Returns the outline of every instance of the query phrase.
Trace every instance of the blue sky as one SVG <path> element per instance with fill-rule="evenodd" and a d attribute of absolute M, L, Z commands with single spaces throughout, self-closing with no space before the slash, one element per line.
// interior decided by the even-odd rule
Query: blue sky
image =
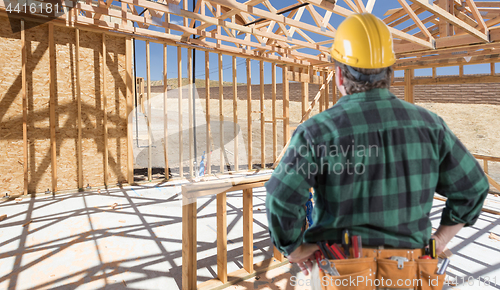
<path fill-rule="evenodd" d="M 151 64 L 151 80 L 163 80 L 163 44 L 150 42 Z M 146 56 L 145 41 L 136 40 L 136 54 L 137 76 L 146 78 Z M 167 51 L 167 78 L 177 78 L 177 47 L 173 46 L 168 46 Z M 383 19 L 386 11 L 393 8 L 401 7 L 397 0 L 377 0 L 372 13 Z M 205 51 L 196 51 L 196 55 L 195 74 L 197 79 L 205 79 Z M 232 81 L 232 56 L 223 56 L 223 81 Z M 243 83 L 247 82 L 245 58 L 237 58 L 237 81 Z M 489 73 L 490 65 L 487 64 L 464 66 L 464 74 Z M 218 80 L 218 59 L 216 53 L 210 53 L 210 80 Z M 259 61 L 251 60 L 252 78 L 252 83 L 259 84 Z M 437 75 L 450 75 L 459 73 L 458 65 L 454 67 L 449 67 L 437 68 Z M 274 0 L 270 0 L 270 1 L 277 10 L 290 5 L 296 1 Z M 182 77 L 187 77 L 187 49 L 182 48 Z M 264 62 L 264 75 L 265 83 L 271 83 L 271 63 Z M 333 13 L 330 22 L 336 28 L 345 18 Z M 306 23 L 315 24 L 307 9 L 300 20 Z M 432 69 L 420 69 L 415 71 L 416 76 L 432 75 Z M 400 24 L 395 28 L 404 28 L 414 23 L 412 19 Z M 326 39 L 325 37 L 308 33 L 314 41 L 322 41 Z M 181 23 L 182 17 L 172 16 L 170 21 L 176 23 Z M 277 68 L 277 82 L 281 83 L 282 76 L 280 68 Z M 317 54 L 317 51 L 309 49 L 301 49 L 300 52 Z M 431 15 L 428 11 L 419 15 L 420 19 L 426 18 Z M 338 0 L 336 4 L 348 8 L 343 0 Z M 306 41 L 299 34 L 295 33 L 293 37 L 296 39 Z M 189 9 L 192 10 L 193 0 L 187 0 Z M 316 8 L 320 15 L 324 15 L 324 10 Z M 255 7 L 267 10 L 261 3 Z M 500 72 L 500 66 L 497 62 L 495 71 Z M 403 76 L 402 71 L 397 71 L 395 76 Z M 408 33 L 414 33 L 419 31 L 418 27 Z M 164 31 L 164 29 L 154 27 L 153 29 L 159 31 Z M 206 29 L 208 30 L 215 29 L 214 25 Z M 181 34 L 178 32 L 172 31 L 173 34 Z M 239 2 L 245 2 L 245 0 L 236 0 Z M 207 15 L 212 16 L 207 9 Z M 241 35 L 237 38 L 243 38 L 245 35 Z M 368 0 L 362 0 L 365 4 Z M 276 24 L 275 30 L 279 27 Z M 252 35 L 252 40 L 255 41 Z"/>

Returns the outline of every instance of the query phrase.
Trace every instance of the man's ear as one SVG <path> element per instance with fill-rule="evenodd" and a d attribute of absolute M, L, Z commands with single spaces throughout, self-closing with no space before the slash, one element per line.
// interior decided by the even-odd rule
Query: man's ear
<path fill-rule="evenodd" d="M 342 86 L 343 84 L 343 77 L 342 72 L 339 66 L 337 66 L 335 67 L 336 73 L 336 78 L 337 84 L 338 86 Z"/>

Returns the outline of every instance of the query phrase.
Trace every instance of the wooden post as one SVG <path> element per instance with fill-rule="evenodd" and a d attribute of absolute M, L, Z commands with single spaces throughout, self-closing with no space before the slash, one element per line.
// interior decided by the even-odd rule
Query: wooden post
<path fill-rule="evenodd" d="M 239 171 L 238 157 L 238 127 L 237 106 L 237 84 L 236 63 L 236 56 L 232 57 L 233 79 L 233 116 L 234 138 L 234 169 L 235 171 Z"/>
<path fill-rule="evenodd" d="M 436 78 L 437 74 L 436 71 L 436 67 L 432 67 L 432 77 L 435 78 Z"/>
<path fill-rule="evenodd" d="M 335 74 L 334 73 L 332 80 L 332 94 L 333 104 L 331 105 L 335 105 L 337 102 L 337 90 L 335 78 Z M 394 76 L 394 74 L 391 75 Z"/>
<path fill-rule="evenodd" d="M 410 103 L 414 103 L 414 97 L 413 92 L 414 94 L 414 88 L 412 83 L 414 72 L 414 70 L 412 69 L 405 69 L 405 73 L 404 77 L 405 85 L 404 95 L 405 101 L 409 102 Z"/>
<path fill-rule="evenodd" d="M 221 53 L 219 53 L 218 56 L 219 78 L 219 113 L 220 133 L 219 131 L 220 139 L 220 172 L 223 173 L 225 165 L 224 167 L 225 162 L 224 153 L 225 148 L 224 141 L 224 129 L 223 100 L 223 58 Z"/>
<path fill-rule="evenodd" d="M 252 135 L 252 96 L 251 85 L 252 87 L 251 80 L 251 61 L 248 57 L 246 61 L 247 85 L 247 140 L 248 162 L 248 170 L 252 170 Z"/>
<path fill-rule="evenodd" d="M 195 200 L 194 202 L 183 196 L 182 225 L 182 290 L 192 290 L 197 289 L 197 261 L 196 257 L 197 249 L 196 250 L 197 242 L 197 235 L 196 231 L 197 223 L 196 219 L 197 217 L 197 204 Z"/>
<path fill-rule="evenodd" d="M 193 90 L 192 67 L 192 57 L 193 49 L 188 49 L 188 61 L 187 65 L 188 83 L 188 117 L 189 131 L 188 129 L 189 135 L 189 167 L 190 177 L 194 177 L 195 175 L 193 171 L 193 161 L 195 161 L 194 156 L 194 147 L 195 145 L 193 139 L 194 135 L 193 134 Z"/>
<path fill-rule="evenodd" d="M 324 108 L 323 109 L 325 95 L 324 90 L 325 89 L 320 89 L 321 95 L 320 99 L 319 100 L 319 112 L 323 112 Z M 323 78 L 323 72 L 320 72 L 319 79 L 322 80 Z"/>
<path fill-rule="evenodd" d="M 324 95 L 324 103 L 325 109 L 326 111 L 329 107 L 329 82 L 327 80 L 327 73 L 325 72 L 323 72 L 323 83 L 325 84 Z"/>
<path fill-rule="evenodd" d="M 227 214 L 226 191 L 221 193 L 217 194 L 217 214 L 216 212 L 217 218 L 217 263 L 218 277 L 222 283 L 227 283 Z"/>
<path fill-rule="evenodd" d="M 54 28 L 53 23 L 49 22 L 48 26 L 49 32 L 49 77 L 50 99 L 49 103 L 50 119 L 51 152 L 52 182 L 52 191 L 54 194 L 57 190 L 57 159 L 56 136 L 56 117 L 55 113 L 56 99 L 56 70 L 55 55 L 54 32 Z"/>
<path fill-rule="evenodd" d="M 277 129 L 276 108 L 277 87 L 276 79 L 276 63 L 272 63 L 272 114 L 273 136 L 273 161 L 276 160 L 277 156 Z"/>
<path fill-rule="evenodd" d="M 252 188 L 243 190 L 243 265 L 245 270 L 250 273 L 254 272 L 253 265 L 253 197 Z"/>
<path fill-rule="evenodd" d="M 148 104 L 147 109 L 147 116 L 148 140 L 148 180 L 151 181 L 152 179 L 152 143 L 151 116 L 152 112 L 151 111 L 151 87 L 150 64 L 150 49 L 149 42 L 150 41 L 146 40 L 146 59 L 147 81 L 147 100 Z"/>
<path fill-rule="evenodd" d="M 495 63 L 490 63 L 490 71 L 492 76 L 494 76 L 496 72 L 495 71 Z"/>
<path fill-rule="evenodd" d="M 483 159 L 483 170 L 487 175 L 488 173 L 488 161 L 487 159 Z"/>
<path fill-rule="evenodd" d="M 22 53 L 22 95 L 23 117 L 23 163 L 24 185 L 23 194 L 26 195 L 28 194 L 29 179 L 28 178 L 28 150 L 27 127 L 27 106 L 26 83 L 26 68 L 27 56 L 26 45 L 25 28 L 25 24 L 24 20 L 21 20 L 21 31 Z"/>
<path fill-rule="evenodd" d="M 179 120 L 178 118 L 179 126 L 179 168 L 180 176 L 182 179 L 183 175 L 183 128 L 182 124 L 183 120 L 182 109 L 182 57 L 182 51 L 180 46 L 177 47 L 178 69 L 178 108 Z"/>
<path fill-rule="evenodd" d="M 288 67 L 284 65 L 283 70 L 283 120 L 283 124 L 284 128 L 283 137 L 284 135 L 283 141 L 284 147 L 287 143 L 289 138 L 290 131 L 289 133 L 289 95 L 288 74 Z"/>
<path fill-rule="evenodd" d="M 207 174 L 211 176 L 211 140 L 212 140 L 211 136 L 210 103 L 210 78 L 209 73 L 210 75 L 209 66 L 209 51 L 205 51 L 205 63 L 206 65 L 205 70 L 206 104 L 206 121 L 207 125 L 206 129 L 207 133 L 206 140 L 206 148 L 207 156 L 205 168 L 207 169 Z M 203 9 L 204 12 L 204 5 L 202 5 Z"/>
<path fill-rule="evenodd" d="M 284 261 L 285 258 L 283 254 L 275 247 L 273 247 L 273 255 L 275 259 L 281 262 Z"/>
<path fill-rule="evenodd" d="M 82 110 L 81 97 L 80 74 L 79 47 L 80 47 L 79 36 L 79 31 L 78 27 L 75 31 L 76 35 L 75 59 L 76 75 L 76 86 L 77 108 L 77 124 L 78 130 L 77 151 L 78 173 L 78 186 L 79 190 L 83 190 L 84 183 L 83 180 L 83 163 L 82 140 Z M 132 127 L 129 128 L 132 129 Z"/>
<path fill-rule="evenodd" d="M 464 67 L 465 66 L 461 65 L 459 67 L 459 76 L 462 77 L 464 76 Z"/>
<path fill-rule="evenodd" d="M 164 104 L 163 108 L 164 112 L 164 149 L 165 174 L 165 179 L 169 180 L 169 175 L 168 152 L 168 117 L 167 113 L 168 109 L 168 103 L 167 92 L 168 88 L 167 63 L 167 44 L 163 43 L 163 83 L 164 99 L 163 97 Z"/>
<path fill-rule="evenodd" d="M 132 49 L 132 41 L 130 37 L 126 37 L 126 79 L 127 93 L 126 98 L 127 110 L 127 179 L 129 184 L 134 184 L 133 173 L 133 121 L 132 117 L 133 107 L 133 101 L 134 97 L 133 93 L 132 74 L 132 56 L 133 58 Z"/>
<path fill-rule="evenodd" d="M 106 46 L 105 35 L 103 32 L 102 37 L 102 51 L 103 61 L 102 68 L 103 88 L 102 92 L 103 114 L 104 138 L 104 151 L 103 149 L 104 157 L 104 185 L 107 186 L 108 184 L 109 165 L 108 164 L 108 135 L 107 112 L 107 96 L 106 89 L 107 91 L 106 70 L 106 59 L 107 53 Z"/>
<path fill-rule="evenodd" d="M 261 168 L 265 168 L 265 126 L 264 107 L 264 101 L 265 97 L 264 86 L 264 62 L 260 60 L 260 112 L 261 134 Z"/>
<path fill-rule="evenodd" d="M 452 36 L 453 34 L 453 26 L 442 17 L 439 17 L 439 25 L 440 37 Z M 453 0 L 438 0 L 438 6 L 441 8 L 454 15 L 454 11 L 453 6 L 454 5 Z"/>
<path fill-rule="evenodd" d="M 306 111 L 309 106 L 309 84 L 306 82 L 302 82 L 302 105 L 301 103 L 302 111 L 302 116 L 304 115 Z M 304 70 L 305 69 L 300 69 L 301 76 Z M 274 160 L 276 160 L 275 158 Z"/>

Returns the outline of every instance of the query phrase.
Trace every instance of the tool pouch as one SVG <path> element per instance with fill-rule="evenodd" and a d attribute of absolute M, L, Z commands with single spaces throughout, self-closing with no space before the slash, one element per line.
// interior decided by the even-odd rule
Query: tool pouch
<path fill-rule="evenodd" d="M 417 266 L 415 261 L 408 261 L 404 262 L 393 260 L 387 259 L 378 259 L 377 262 L 377 275 L 376 275 L 380 288 L 396 288 L 401 289 L 408 288 L 413 289 L 417 278 Z"/>
<path fill-rule="evenodd" d="M 417 259 L 418 278 L 420 279 L 421 285 L 417 288 L 420 290 L 441 290 L 443 287 L 446 274 L 442 274 L 440 275 L 436 274 L 438 269 L 437 265 L 438 263 L 438 259 Z"/>
<path fill-rule="evenodd" d="M 323 290 L 348 290 L 353 289 L 361 290 L 376 289 L 370 281 L 375 280 L 376 267 L 376 263 L 373 257 L 365 258 L 339 260 L 331 260 L 334 264 L 340 275 L 341 276 L 331 276 L 320 270 L 320 277 L 321 285 Z"/>
<path fill-rule="evenodd" d="M 342 260 L 331 260 L 334 264 L 340 275 L 341 276 L 331 276 L 320 270 L 320 277 L 321 285 L 323 290 L 336 290 L 357 289 L 359 290 L 383 288 L 396 289 L 437 290 L 443 289 L 445 274 L 440 275 L 436 274 L 438 269 L 438 259 L 417 259 L 424 253 L 419 249 L 410 250 L 404 249 L 386 249 L 384 250 L 365 250 L 364 253 L 365 258 L 361 258 Z M 392 257 L 401 257 L 409 260 L 404 262 L 390 259 Z"/>

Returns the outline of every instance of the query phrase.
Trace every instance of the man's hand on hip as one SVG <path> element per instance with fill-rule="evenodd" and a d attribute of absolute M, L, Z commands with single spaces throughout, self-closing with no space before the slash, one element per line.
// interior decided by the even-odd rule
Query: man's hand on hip
<path fill-rule="evenodd" d="M 292 263 L 297 263 L 304 274 L 307 276 L 312 269 L 313 263 L 315 259 L 314 253 L 320 248 L 315 244 L 302 244 L 286 258 Z"/>

